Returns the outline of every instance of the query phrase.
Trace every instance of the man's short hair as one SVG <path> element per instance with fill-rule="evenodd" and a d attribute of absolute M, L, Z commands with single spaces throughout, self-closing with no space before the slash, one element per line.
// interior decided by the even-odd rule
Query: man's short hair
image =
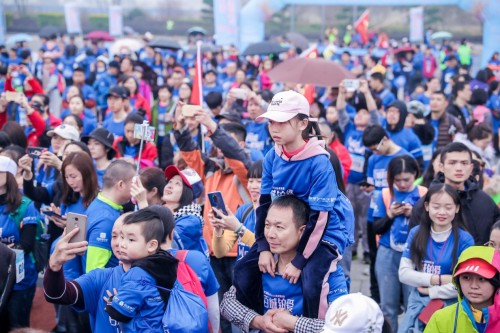
<path fill-rule="evenodd" d="M 376 72 L 371 74 L 371 79 L 377 80 L 378 81 L 382 83 L 384 82 L 384 75 L 378 72 Z"/>
<path fill-rule="evenodd" d="M 292 195 L 283 196 L 279 197 L 272 201 L 270 208 L 275 207 L 284 208 L 284 209 L 288 208 L 292 210 L 293 214 L 293 221 L 298 229 L 299 228 L 304 225 L 305 225 L 308 220 L 309 216 L 309 206 L 303 201 Z"/>
<path fill-rule="evenodd" d="M 114 187 L 120 180 L 125 182 L 129 181 L 133 178 L 135 174 L 135 170 L 133 165 L 123 160 L 115 160 L 107 167 L 103 177 L 103 189 L 110 189 Z"/>
<path fill-rule="evenodd" d="M 469 160 L 472 161 L 472 155 L 471 151 L 465 144 L 458 142 L 452 142 L 445 146 L 442 151 L 440 157 L 441 163 L 445 164 L 444 163 L 446 158 L 446 155 L 450 153 L 457 152 L 461 153 L 464 152 L 468 153 L 469 157 Z"/>
<path fill-rule="evenodd" d="M 383 127 L 379 125 L 369 125 L 371 126 L 367 126 L 363 133 L 362 139 L 363 143 L 366 147 L 370 147 L 374 145 L 378 145 L 382 140 L 385 137 L 389 137 L 387 133 Z"/>
<path fill-rule="evenodd" d="M 452 93 L 454 97 L 457 97 L 458 93 L 464 90 L 469 83 L 470 82 L 463 81 L 459 81 L 454 84 Z"/>
<path fill-rule="evenodd" d="M 209 93 L 208 93 L 206 97 L 205 96 L 205 101 L 207 105 L 210 109 L 214 109 L 218 107 L 221 107 L 223 103 L 223 99 L 222 94 L 218 92 L 213 91 Z"/>
<path fill-rule="evenodd" d="M 236 123 L 226 123 L 221 125 L 222 128 L 226 131 L 235 135 L 238 139 L 238 141 L 242 141 L 244 142 L 246 140 L 247 132 L 244 126 L 240 124 Z"/>
<path fill-rule="evenodd" d="M 152 240 L 158 240 L 158 247 L 164 240 L 164 226 L 160 216 L 156 211 L 147 207 L 129 215 L 124 219 L 123 224 L 126 225 L 132 224 L 139 223 L 141 228 L 141 233 L 147 243 Z"/>
<path fill-rule="evenodd" d="M 443 96 L 444 99 L 447 100 L 447 96 L 445 92 L 442 90 L 435 90 L 437 91 L 433 91 L 432 94 L 433 95 L 439 95 Z"/>

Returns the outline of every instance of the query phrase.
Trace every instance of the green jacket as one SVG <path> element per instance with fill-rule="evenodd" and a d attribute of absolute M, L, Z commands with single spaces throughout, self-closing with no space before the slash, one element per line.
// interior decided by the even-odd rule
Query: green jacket
<path fill-rule="evenodd" d="M 496 332 L 500 323 L 498 317 L 500 314 L 498 310 L 500 304 L 495 305 L 483 310 L 487 319 L 487 325 L 485 330 L 480 332 L 473 321 L 474 319 L 469 316 L 462 303 L 463 295 L 455 278 L 453 283 L 459 291 L 458 302 L 435 312 L 429 321 L 423 333 L 489 333 Z M 462 252 L 454 269 L 454 274 L 460 263 L 472 258 L 479 258 L 484 260 L 496 267 L 500 272 L 500 253 L 491 247 L 479 246 L 472 246 Z M 500 289 L 496 291 L 495 303 L 500 302 Z"/>
<path fill-rule="evenodd" d="M 158 104 L 158 100 L 155 100 L 151 110 L 151 126 L 152 126 L 156 128 L 156 139 L 158 138 L 159 134 L 159 130 L 158 126 L 159 126 Z M 172 117 L 172 119 L 174 118 L 175 114 L 175 100 L 171 99 L 169 104 L 167 107 L 167 111 L 168 115 Z M 167 122 L 169 123 L 165 123 L 165 135 L 171 131 L 172 127 L 172 122 Z"/>

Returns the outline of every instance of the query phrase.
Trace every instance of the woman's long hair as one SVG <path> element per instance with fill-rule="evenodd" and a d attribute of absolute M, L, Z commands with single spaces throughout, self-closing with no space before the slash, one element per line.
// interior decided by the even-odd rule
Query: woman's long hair
<path fill-rule="evenodd" d="M 16 180 L 15 176 L 8 172 L 6 172 L 6 208 L 5 213 L 14 213 L 18 209 L 21 204 L 22 196 L 19 190 L 19 187 Z"/>
<path fill-rule="evenodd" d="M 433 180 L 435 177 L 436 170 L 434 168 L 433 164 L 435 160 L 439 157 L 440 157 L 442 150 L 442 148 L 437 148 L 434 152 L 424 173 L 422 179 L 422 186 L 426 187 L 428 188 L 431 184 Z"/>
<path fill-rule="evenodd" d="M 67 166 L 71 165 L 81 173 L 82 177 L 83 188 L 82 191 L 84 195 L 82 201 L 84 207 L 87 208 L 96 197 L 99 191 L 97 176 L 91 157 L 86 152 L 75 152 L 68 155 L 64 160 L 61 168 L 63 184 L 62 202 L 66 205 L 69 205 L 77 202 L 82 194 L 73 191 L 66 181 L 66 170 Z"/>
<path fill-rule="evenodd" d="M 419 169 L 418 164 L 415 159 L 411 156 L 407 155 L 401 155 L 392 159 L 389 164 L 387 170 L 387 177 L 388 187 L 392 198 L 394 195 L 394 180 L 397 175 L 404 173 L 409 173 L 414 175 L 415 179 L 419 176 Z"/>
<path fill-rule="evenodd" d="M 427 211 L 421 218 L 419 230 L 416 233 L 412 241 L 410 248 L 411 259 L 418 270 L 422 270 L 422 263 L 427 254 L 427 246 L 430 240 L 432 222 Z M 456 190 L 448 184 L 435 184 L 430 187 L 423 202 L 428 205 L 433 195 L 437 195 L 448 194 L 453 200 L 456 206 L 460 208 L 460 199 Z M 461 210 L 456 214 L 452 222 L 452 232 L 454 239 L 452 254 L 452 267 L 454 267 L 457 261 L 457 252 L 459 237 L 459 228 L 463 228 L 464 223 L 463 222 Z"/>

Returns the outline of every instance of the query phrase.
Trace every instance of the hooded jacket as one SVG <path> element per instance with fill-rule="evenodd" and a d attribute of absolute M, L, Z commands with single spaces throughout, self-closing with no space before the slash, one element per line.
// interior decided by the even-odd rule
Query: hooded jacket
<path fill-rule="evenodd" d="M 476 182 L 468 179 L 465 183 L 465 190 L 458 192 L 460 199 L 462 216 L 465 224 L 465 228 L 473 237 L 476 245 L 482 245 L 488 242 L 491 228 L 494 223 L 500 218 L 500 210 L 488 194 L 481 190 Z M 421 215 L 424 211 L 424 198 L 421 198 L 416 204 L 413 209 L 412 215 L 409 224 L 409 229 L 419 224 Z M 430 185 L 445 183 L 444 174 L 440 172 Z"/>
<path fill-rule="evenodd" d="M 405 103 L 399 100 L 395 100 L 386 108 L 388 109 L 394 107 L 398 109 L 400 114 L 399 121 L 396 125 L 392 126 L 388 124 L 386 126 L 386 130 L 390 132 L 398 132 L 404 129 L 406 118 L 408 114 L 407 107 Z"/>
<path fill-rule="evenodd" d="M 458 302 L 434 313 L 427 325 L 424 333 L 459 333 L 464 332 L 471 333 L 475 332 L 482 333 L 491 333 L 500 331 L 500 288 L 494 293 L 494 304 L 488 307 L 481 309 L 486 320 L 486 327 L 484 331 L 478 328 L 472 315 L 470 307 L 461 290 L 458 282 L 458 278 L 454 278 L 453 283 L 457 288 L 459 294 L 458 298 Z M 491 247 L 474 246 L 463 251 L 458 260 L 453 273 L 455 273 L 459 264 L 469 259 L 476 258 L 482 259 L 495 267 L 500 273 L 500 253 Z M 497 278 L 499 273 L 497 271 Z"/>

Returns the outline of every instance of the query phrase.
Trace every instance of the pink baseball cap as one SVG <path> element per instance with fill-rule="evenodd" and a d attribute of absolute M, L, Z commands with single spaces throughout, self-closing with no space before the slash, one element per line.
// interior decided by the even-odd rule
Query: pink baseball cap
<path fill-rule="evenodd" d="M 260 120 L 264 118 L 272 120 L 280 123 L 289 121 L 297 115 L 302 114 L 308 117 L 310 121 L 318 121 L 314 118 L 309 118 L 310 114 L 309 112 L 310 108 L 309 102 L 307 100 L 303 95 L 294 91 L 291 90 L 278 93 L 274 96 L 265 113 L 256 118 Z"/>

